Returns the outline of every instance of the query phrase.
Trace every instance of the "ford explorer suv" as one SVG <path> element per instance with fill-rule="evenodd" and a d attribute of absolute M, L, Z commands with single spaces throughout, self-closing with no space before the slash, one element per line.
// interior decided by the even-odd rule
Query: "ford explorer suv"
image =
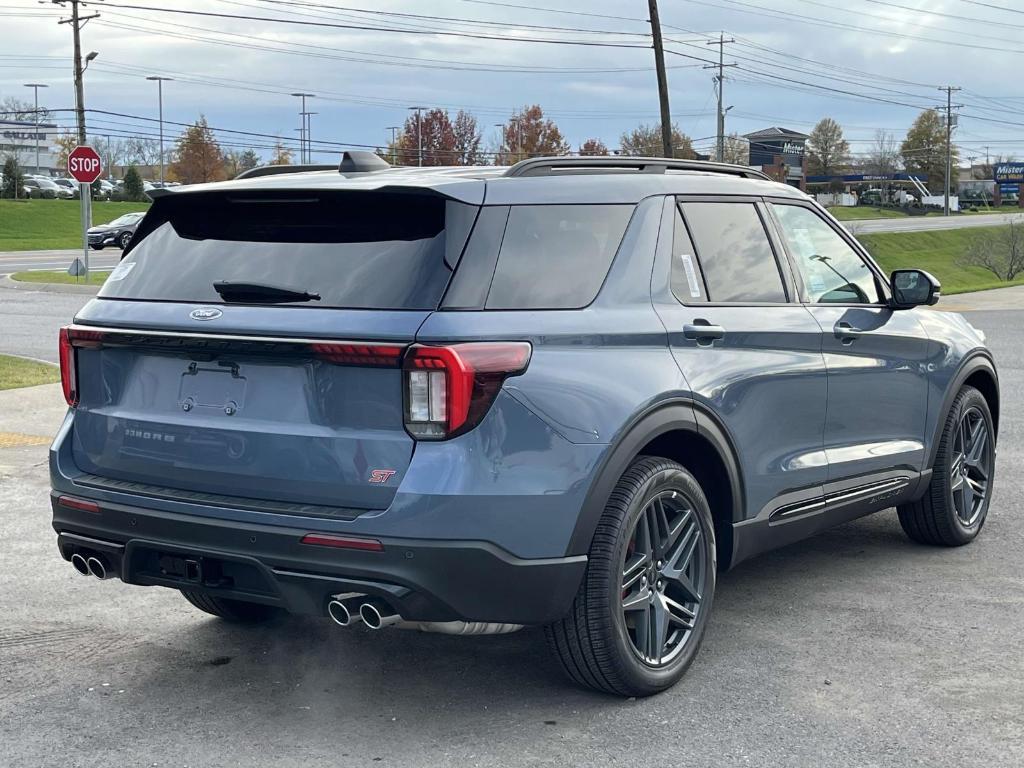
<path fill-rule="evenodd" d="M 757 554 L 892 506 L 909 538 L 926 545 L 955 546 L 971 542 L 985 523 L 993 488 L 999 407 L 998 378 L 982 333 L 958 315 L 933 310 L 941 287 L 928 273 L 906 268 L 887 276 L 846 231 L 806 194 L 742 166 L 643 158 L 538 158 L 506 168 L 393 168 L 371 154 L 351 152 L 329 170 L 264 169 L 227 182 L 161 190 L 108 281 L 59 336 L 62 383 L 69 410 L 50 451 L 53 521 L 60 553 L 83 575 L 179 590 L 195 608 L 230 621 L 255 622 L 285 611 L 368 628 L 402 627 L 458 634 L 492 634 L 541 625 L 561 666 L 579 684 L 623 696 L 651 695 L 676 683 L 695 658 L 710 617 L 718 572 Z"/>

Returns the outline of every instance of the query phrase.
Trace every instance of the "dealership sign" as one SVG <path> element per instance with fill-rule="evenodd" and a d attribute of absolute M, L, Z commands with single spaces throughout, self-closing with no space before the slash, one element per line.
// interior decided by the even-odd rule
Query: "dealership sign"
<path fill-rule="evenodd" d="M 1001 183 L 1011 183 L 1015 184 L 1024 183 L 1024 164 L 1002 164 L 994 166 L 993 172 L 994 176 L 994 181 Z"/>

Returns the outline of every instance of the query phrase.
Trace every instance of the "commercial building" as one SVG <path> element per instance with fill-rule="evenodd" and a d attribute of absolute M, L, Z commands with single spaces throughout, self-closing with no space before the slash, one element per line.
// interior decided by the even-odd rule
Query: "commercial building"
<path fill-rule="evenodd" d="M 0 120 L 0 165 L 9 156 L 14 155 L 25 173 L 36 173 L 36 149 L 38 137 L 39 155 L 39 173 L 45 175 L 60 175 L 65 169 L 58 168 L 59 152 L 56 142 L 60 132 L 56 125 L 48 123 L 40 123 L 37 129 L 36 122 Z"/>
<path fill-rule="evenodd" d="M 808 135 L 780 127 L 769 127 L 743 136 L 749 143 L 749 158 L 748 165 L 761 170 L 773 178 L 804 190 L 806 186 L 807 166 L 805 147 Z"/>

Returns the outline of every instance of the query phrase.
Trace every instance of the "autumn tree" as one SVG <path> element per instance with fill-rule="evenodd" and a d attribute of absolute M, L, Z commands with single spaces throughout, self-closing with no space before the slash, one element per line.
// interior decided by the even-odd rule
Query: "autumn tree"
<path fill-rule="evenodd" d="M 482 136 L 475 117 L 461 109 L 452 121 L 446 109 L 435 108 L 408 117 L 404 126 L 393 145 L 389 145 L 387 152 L 382 154 L 391 163 L 393 158 L 403 165 L 444 166 L 449 165 L 476 165 L 483 162 L 481 151 Z"/>
<path fill-rule="evenodd" d="M 510 165 L 525 158 L 541 156 L 564 155 L 570 153 L 570 146 L 555 123 L 544 116 L 542 109 L 539 105 L 533 105 L 524 108 L 512 116 L 502 129 L 502 136 L 496 157 L 496 165 Z"/>
<path fill-rule="evenodd" d="M 749 165 L 749 142 L 737 134 L 733 133 L 724 137 L 723 150 L 723 162 L 742 165 Z"/>
<path fill-rule="evenodd" d="M 224 153 L 215 138 L 204 116 L 200 117 L 194 124 L 185 129 L 176 144 L 176 159 L 172 166 L 175 175 L 182 183 L 189 184 L 225 180 L 227 177 Z"/>
<path fill-rule="evenodd" d="M 579 150 L 579 155 L 584 156 L 605 156 L 609 155 L 609 151 L 606 145 L 599 138 L 589 138 L 580 145 Z"/>
<path fill-rule="evenodd" d="M 291 165 L 294 153 L 291 149 L 286 146 L 279 137 L 275 142 L 270 161 L 269 162 L 270 165 Z"/>
<path fill-rule="evenodd" d="M 655 125 L 642 124 L 630 131 L 624 132 L 620 138 L 620 150 L 623 155 L 635 156 L 658 157 L 663 156 L 663 144 L 660 124 Z M 672 131 L 673 157 L 680 159 L 695 159 L 696 155 L 690 138 L 679 129 L 677 125 L 673 124 Z"/>
<path fill-rule="evenodd" d="M 900 147 L 900 154 L 907 172 L 915 176 L 927 175 L 927 184 L 932 194 L 941 195 L 946 187 L 946 129 L 944 118 L 934 108 L 923 112 L 915 119 Z M 957 147 L 952 145 L 952 169 L 957 169 L 959 161 Z"/>
<path fill-rule="evenodd" d="M 842 127 L 834 119 L 827 117 L 819 121 L 810 134 L 807 141 L 807 151 L 808 175 L 838 176 L 848 164 L 850 149 L 849 144 L 844 137 Z"/>
<path fill-rule="evenodd" d="M 57 167 L 61 169 L 66 169 L 70 152 L 78 145 L 78 139 L 76 135 L 68 131 L 63 131 L 54 141 L 58 151 Z"/>

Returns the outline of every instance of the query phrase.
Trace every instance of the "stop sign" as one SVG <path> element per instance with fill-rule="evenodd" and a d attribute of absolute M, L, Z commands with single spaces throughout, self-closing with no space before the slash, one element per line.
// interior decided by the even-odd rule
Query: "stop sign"
<path fill-rule="evenodd" d="M 68 157 L 68 172 L 77 182 L 90 184 L 100 177 L 102 170 L 102 163 L 99 155 L 91 146 L 80 145 L 71 151 Z"/>

